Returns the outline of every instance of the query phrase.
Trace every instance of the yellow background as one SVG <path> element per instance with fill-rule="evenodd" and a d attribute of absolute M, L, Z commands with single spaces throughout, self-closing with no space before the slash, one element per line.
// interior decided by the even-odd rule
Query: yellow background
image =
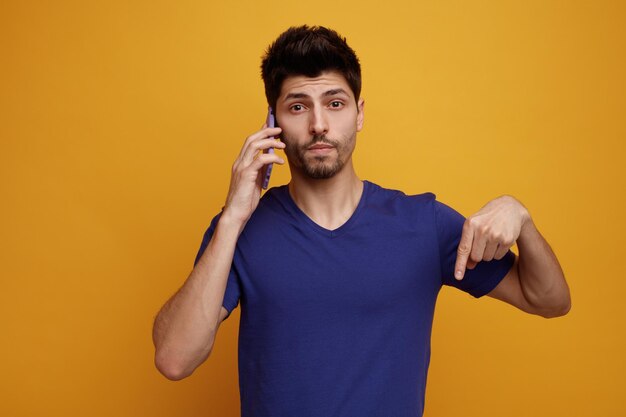
<path fill-rule="evenodd" d="M 625 416 L 625 373 L 624 161 L 625 155 L 625 6 L 620 1 L 435 1 L 348 1 L 326 2 L 6 1 L 0 2 L 0 275 L 0 356 L 2 363 L 0 416 L 238 416 L 237 341 L 239 309 L 222 325 L 212 357 L 191 377 L 178 383 L 168 381 L 154 369 L 151 325 L 158 308 L 186 279 L 207 224 L 224 203 L 231 165 L 245 137 L 263 124 L 266 107 L 259 72 L 260 57 L 267 45 L 287 26 L 307 23 L 331 26 L 346 36 L 362 61 L 366 108 L 365 129 L 359 136 L 355 160 L 360 177 L 410 193 L 435 192 L 439 199 L 468 216 L 492 198 L 507 192 L 522 200 L 559 257 L 572 290 L 573 308 L 568 316 L 551 320 L 525 314 L 488 297 L 480 300 L 444 287 L 438 302 L 433 334 L 433 353 L 427 389 L 426 416 Z M 273 185 L 288 182 L 287 168 L 275 168 Z"/>

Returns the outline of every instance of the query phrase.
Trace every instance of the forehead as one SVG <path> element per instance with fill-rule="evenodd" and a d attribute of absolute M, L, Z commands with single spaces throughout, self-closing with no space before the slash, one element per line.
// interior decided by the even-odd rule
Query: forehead
<path fill-rule="evenodd" d="M 345 78 L 341 73 L 333 71 L 322 72 L 318 77 L 309 77 L 301 75 L 289 76 L 282 82 L 279 101 L 284 100 L 286 95 L 297 93 L 303 93 L 313 97 L 319 96 L 328 90 L 341 89 L 345 91 L 350 97 L 354 96 Z"/>

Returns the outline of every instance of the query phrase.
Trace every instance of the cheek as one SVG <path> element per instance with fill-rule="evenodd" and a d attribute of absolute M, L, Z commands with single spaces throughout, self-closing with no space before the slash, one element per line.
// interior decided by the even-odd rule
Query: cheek
<path fill-rule="evenodd" d="M 280 125 L 282 126 L 280 126 L 282 130 L 281 134 L 281 138 L 291 138 L 292 141 L 297 138 L 301 136 L 301 130 L 300 126 L 291 123 L 287 126 Z"/>
<path fill-rule="evenodd" d="M 355 113 L 346 118 L 344 114 L 339 114 L 332 122 L 331 128 L 333 125 L 337 131 L 346 132 L 351 132 L 357 129 L 358 122 L 356 113 Z"/>
<path fill-rule="evenodd" d="M 283 130 L 280 136 L 281 139 L 287 146 L 296 147 L 302 146 L 309 142 L 311 137 L 307 129 L 299 126 L 290 126 L 287 128 L 282 128 Z"/>
<path fill-rule="evenodd" d="M 281 141 L 286 145 L 284 149 L 285 154 L 291 157 L 295 155 L 298 151 L 298 140 L 289 132 L 285 132 L 283 131 L 280 136 Z"/>
<path fill-rule="evenodd" d="M 344 121 L 340 124 L 336 125 L 336 130 L 329 132 L 331 139 L 335 137 L 343 142 L 347 145 L 351 144 L 348 142 L 352 142 L 357 132 L 357 125 L 351 121 Z"/>

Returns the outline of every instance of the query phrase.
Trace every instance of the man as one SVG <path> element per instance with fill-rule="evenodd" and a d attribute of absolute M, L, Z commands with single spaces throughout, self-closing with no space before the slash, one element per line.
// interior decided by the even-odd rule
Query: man
<path fill-rule="evenodd" d="M 358 179 L 351 160 L 357 133 L 363 127 L 364 112 L 359 61 L 353 51 L 337 33 L 324 27 L 301 27 L 288 29 L 270 46 L 261 66 L 267 97 L 280 127 L 265 127 L 247 138 L 233 166 L 230 187 L 222 212 L 214 218 L 205 235 L 192 272 L 178 292 L 165 304 L 155 320 L 156 367 L 168 378 L 178 380 L 191 374 L 209 355 L 220 324 L 240 302 L 239 369 L 242 416 L 300 417 L 311 416 L 422 416 L 430 352 L 430 336 L 436 297 L 442 285 L 452 285 L 477 297 L 487 294 L 533 314 L 551 317 L 566 314 L 570 307 L 569 291 L 557 259 L 535 227 L 527 209 L 510 195 L 494 199 L 467 220 L 429 193 L 411 196 Z M 262 179 L 267 165 L 285 163 L 277 154 L 262 151 L 284 148 L 292 178 L 288 185 L 272 188 L 260 199 Z M 516 241 L 519 249 L 518 259 L 509 249 Z"/>

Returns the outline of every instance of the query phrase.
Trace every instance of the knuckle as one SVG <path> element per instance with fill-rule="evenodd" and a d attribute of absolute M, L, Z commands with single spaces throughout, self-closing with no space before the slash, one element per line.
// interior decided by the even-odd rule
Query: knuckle
<path fill-rule="evenodd" d="M 468 254 L 470 252 L 471 248 L 469 244 L 462 242 L 458 247 L 458 253 L 464 255 Z"/>
<path fill-rule="evenodd" d="M 467 219 L 467 223 L 469 227 L 476 228 L 480 227 L 480 219 L 477 217 L 471 216 Z"/>

